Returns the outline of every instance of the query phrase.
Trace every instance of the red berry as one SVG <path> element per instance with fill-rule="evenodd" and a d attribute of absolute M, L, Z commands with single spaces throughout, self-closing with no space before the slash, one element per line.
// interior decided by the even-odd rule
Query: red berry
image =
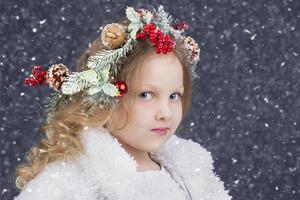
<path fill-rule="evenodd" d="M 38 79 L 39 83 L 43 82 L 44 80 L 44 78 L 43 77 L 39 77 Z"/>
<path fill-rule="evenodd" d="M 43 69 L 42 68 L 41 66 L 34 66 L 34 69 L 39 70 Z"/>
<path fill-rule="evenodd" d="M 118 80 L 114 80 L 113 84 L 118 88 L 120 95 L 118 96 L 122 96 L 127 93 L 127 86 L 125 82 L 123 81 Z"/>

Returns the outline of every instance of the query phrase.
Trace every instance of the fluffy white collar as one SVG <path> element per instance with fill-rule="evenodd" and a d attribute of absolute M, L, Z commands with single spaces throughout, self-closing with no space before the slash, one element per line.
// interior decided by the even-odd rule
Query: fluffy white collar
<path fill-rule="evenodd" d="M 127 153 L 115 137 L 102 127 L 98 128 L 90 128 L 86 129 L 81 132 L 81 139 L 85 152 L 81 157 L 81 163 L 88 179 L 89 186 L 92 190 L 96 191 L 101 189 L 103 194 L 114 199 L 145 199 L 144 195 L 138 193 L 137 189 L 142 183 L 140 177 L 141 173 L 137 171 L 137 163 L 135 159 Z M 166 143 L 162 149 L 151 155 L 157 160 L 167 169 L 172 173 L 176 173 L 182 177 L 193 200 L 230 200 L 231 197 L 225 189 L 223 183 L 213 170 L 213 160 L 210 152 L 199 144 L 190 140 L 183 139 L 173 135 Z M 157 196 L 157 199 L 162 199 Z"/>

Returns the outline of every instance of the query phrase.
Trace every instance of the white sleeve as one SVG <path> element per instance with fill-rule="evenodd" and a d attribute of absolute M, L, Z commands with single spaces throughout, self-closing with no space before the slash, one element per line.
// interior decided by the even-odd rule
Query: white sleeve
<path fill-rule="evenodd" d="M 13 200 L 65 200 L 70 199 L 70 195 L 68 195 L 68 193 L 66 189 L 66 185 L 68 181 L 69 182 L 65 173 L 66 171 L 64 167 L 57 165 L 50 165 L 52 166 L 48 166 L 40 173 L 33 179 L 29 181 L 25 187 Z"/>
<path fill-rule="evenodd" d="M 206 172 L 203 172 L 203 177 L 205 177 L 206 186 L 207 190 L 207 194 L 209 194 L 211 200 L 231 200 L 232 197 L 229 195 L 229 191 L 225 190 L 224 183 L 216 173 L 214 167 L 214 161 L 211 152 L 210 152 L 198 143 L 193 141 L 190 139 L 186 141 L 188 142 L 186 143 L 191 147 L 189 148 L 185 148 L 195 152 L 195 155 L 191 158 L 191 162 L 195 163 L 200 162 L 198 165 L 203 167 L 202 170 Z"/>

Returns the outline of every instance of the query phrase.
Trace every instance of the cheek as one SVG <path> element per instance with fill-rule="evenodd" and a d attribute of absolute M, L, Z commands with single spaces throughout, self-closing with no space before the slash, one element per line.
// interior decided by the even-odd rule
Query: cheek
<path fill-rule="evenodd" d="M 182 117 L 182 112 L 183 114 L 182 109 L 182 107 L 181 106 L 177 108 L 179 109 L 176 110 L 176 119 L 180 121 L 181 121 Z"/>
<path fill-rule="evenodd" d="M 175 104 L 174 102 L 173 109 L 173 117 L 175 122 L 177 123 L 181 121 L 182 119 L 182 112 L 183 114 L 182 107 L 182 103 L 180 102 L 176 102 Z"/>
<path fill-rule="evenodd" d="M 137 101 L 135 104 L 134 108 L 134 112 L 136 115 L 136 116 L 140 117 L 144 116 L 145 117 L 151 114 L 153 114 L 154 110 L 155 110 L 154 107 L 153 103 L 149 102 Z"/>

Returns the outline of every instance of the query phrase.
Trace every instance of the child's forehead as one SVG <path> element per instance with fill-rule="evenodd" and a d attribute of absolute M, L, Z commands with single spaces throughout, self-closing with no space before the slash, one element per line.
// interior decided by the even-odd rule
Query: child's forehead
<path fill-rule="evenodd" d="M 174 52 L 171 52 L 167 54 L 156 54 L 155 51 L 150 51 L 145 54 L 144 55 L 143 59 L 144 63 L 142 64 L 149 64 L 163 62 L 163 63 L 168 62 L 175 62 L 179 59 L 178 58 Z"/>
<path fill-rule="evenodd" d="M 185 87 L 181 84 L 183 83 L 173 83 L 169 85 L 164 85 L 157 83 L 141 82 L 140 85 L 142 87 L 149 87 L 154 89 L 158 89 L 164 87 L 171 87 L 175 89 L 178 89 L 183 88 Z"/>

